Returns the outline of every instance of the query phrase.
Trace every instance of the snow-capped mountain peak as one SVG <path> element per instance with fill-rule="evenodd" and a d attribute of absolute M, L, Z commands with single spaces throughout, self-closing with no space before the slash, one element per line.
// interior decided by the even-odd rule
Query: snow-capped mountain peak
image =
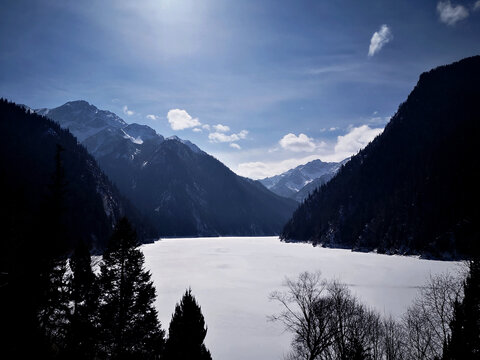
<path fill-rule="evenodd" d="M 301 199 L 304 198 L 302 190 L 306 187 L 310 188 L 314 185 L 321 185 L 322 182 L 318 183 L 317 179 L 322 179 L 327 182 L 341 167 L 349 159 L 346 159 L 339 163 L 333 162 L 323 162 L 318 159 L 296 167 L 278 175 L 260 180 L 260 182 L 270 190 L 279 195 L 286 197 L 296 198 L 297 193 L 302 193 Z"/>
<path fill-rule="evenodd" d="M 68 102 L 61 106 L 53 109 L 44 108 L 34 110 L 40 115 L 47 116 L 55 121 L 64 128 L 68 128 L 77 138 L 81 142 L 107 128 L 115 128 L 119 129 L 128 126 L 126 122 L 115 114 L 109 111 L 104 110 L 100 110 L 94 106 L 83 100 Z"/>

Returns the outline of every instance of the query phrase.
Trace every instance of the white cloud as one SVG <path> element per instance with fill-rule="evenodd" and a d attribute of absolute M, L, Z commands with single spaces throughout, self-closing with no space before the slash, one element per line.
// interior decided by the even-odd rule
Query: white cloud
<path fill-rule="evenodd" d="M 230 130 L 230 128 L 228 126 L 220 124 L 216 124 L 218 125 L 213 125 L 213 128 L 218 132 L 223 132 L 223 133 L 231 131 Z"/>
<path fill-rule="evenodd" d="M 177 109 L 173 109 L 168 111 L 167 118 L 170 125 L 173 130 L 184 130 L 184 129 L 196 127 L 201 125 L 200 121 L 196 118 L 192 118 L 185 110 Z"/>
<path fill-rule="evenodd" d="M 248 134 L 248 130 L 243 130 L 238 133 L 236 133 L 228 135 L 223 133 L 217 132 L 210 133 L 208 137 L 210 141 L 211 142 L 215 143 L 216 142 L 233 142 L 237 141 L 241 139 L 245 139 Z"/>
<path fill-rule="evenodd" d="M 203 127 L 202 128 L 208 131 L 210 131 L 211 127 L 210 129 L 210 125 L 206 124 L 205 124 L 201 126 Z"/>
<path fill-rule="evenodd" d="M 150 120 L 157 120 L 158 118 L 158 116 L 152 114 L 148 114 L 147 116 L 146 114 L 146 118 Z"/>
<path fill-rule="evenodd" d="M 302 156 L 285 159 L 280 159 L 268 161 L 254 161 L 241 163 L 237 166 L 236 171 L 239 175 L 249 177 L 254 179 L 258 179 L 280 174 L 288 170 L 316 159 L 320 159 L 327 162 L 339 162 L 357 153 L 360 149 L 364 147 L 384 130 L 381 128 L 371 128 L 367 125 L 363 125 L 356 127 L 351 127 L 345 135 L 338 136 L 336 142 L 328 144 L 324 143 L 317 144 L 315 151 L 307 156 Z"/>
<path fill-rule="evenodd" d="M 439 13 L 440 19 L 445 24 L 453 26 L 459 21 L 463 20 L 469 16 L 469 12 L 464 6 L 460 5 L 454 5 L 452 6 L 451 2 L 448 0 L 446 1 L 440 1 L 437 5 L 437 12 Z M 474 9 L 475 9 L 477 5 L 475 2 Z"/>
<path fill-rule="evenodd" d="M 473 6 L 473 10 L 475 11 L 480 9 L 480 0 L 479 0 L 475 2 Z"/>
<path fill-rule="evenodd" d="M 240 150 L 241 148 L 241 146 L 235 143 L 230 143 L 230 147 Z"/>
<path fill-rule="evenodd" d="M 127 109 L 129 108 L 125 105 L 123 108 L 123 113 L 129 116 L 130 116 L 134 115 L 134 111 Z"/>
<path fill-rule="evenodd" d="M 202 132 L 202 129 L 200 128 L 193 128 L 192 131 L 197 132 Z"/>
<path fill-rule="evenodd" d="M 374 55 L 382 49 L 382 47 L 393 39 L 393 36 L 391 31 L 389 27 L 385 24 L 383 24 L 380 28 L 380 30 L 374 33 L 371 38 L 370 43 L 368 54 L 368 56 L 372 56 Z"/>
<path fill-rule="evenodd" d="M 267 161 L 265 162 L 261 161 L 240 163 L 237 167 L 236 173 L 242 176 L 248 177 L 254 179 L 260 179 L 271 176 L 279 174 L 303 164 L 316 159 L 320 159 L 318 155 L 311 155 L 307 157 L 288 159 L 277 161 Z"/>
<path fill-rule="evenodd" d="M 289 133 L 282 138 L 279 142 L 280 146 L 284 149 L 289 150 L 296 152 L 311 152 L 315 150 L 316 146 L 312 138 L 309 138 L 306 134 L 300 133 L 297 137 L 294 133 Z"/>
<path fill-rule="evenodd" d="M 273 170 L 271 165 L 263 162 L 248 162 L 239 164 L 236 173 L 242 176 L 248 177 L 254 179 L 259 179 L 271 176 Z"/>
<path fill-rule="evenodd" d="M 363 126 L 355 127 L 351 128 L 349 132 L 345 135 L 337 137 L 337 142 L 334 148 L 334 153 L 336 157 L 340 160 L 353 155 L 357 152 L 364 147 L 378 135 L 383 132 L 383 128 L 371 128 L 367 125 L 361 125 Z"/>

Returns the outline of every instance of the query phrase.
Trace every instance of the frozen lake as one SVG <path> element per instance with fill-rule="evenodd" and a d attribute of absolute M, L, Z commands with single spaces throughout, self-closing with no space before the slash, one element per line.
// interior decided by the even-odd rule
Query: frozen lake
<path fill-rule="evenodd" d="M 385 314 L 401 316 L 416 295 L 419 286 L 423 285 L 430 275 L 447 271 L 455 272 L 459 270 L 459 263 L 425 260 L 410 257 L 392 256 L 353 252 L 348 250 L 313 247 L 308 244 L 281 243 L 277 237 L 224 237 L 218 238 L 167 239 L 142 246 L 146 259 L 146 267 L 151 270 L 157 293 L 157 307 L 163 328 L 167 329 L 175 305 L 189 286 L 201 306 L 208 328 L 208 332 L 205 342 L 214 360 L 281 359 L 289 349 L 290 335 L 283 332 L 281 325 L 267 321 L 267 316 L 277 312 L 281 308 L 268 300 L 269 293 L 282 288 L 282 283 L 286 276 L 294 278 L 303 271 L 320 271 L 326 279 L 337 279 L 349 285 L 350 289 L 365 303 Z"/>

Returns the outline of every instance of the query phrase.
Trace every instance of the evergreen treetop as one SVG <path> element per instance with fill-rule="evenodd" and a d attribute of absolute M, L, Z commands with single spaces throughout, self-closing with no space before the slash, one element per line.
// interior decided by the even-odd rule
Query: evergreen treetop
<path fill-rule="evenodd" d="M 163 335 L 154 305 L 156 295 L 150 272 L 143 269 L 144 255 L 138 248 L 138 242 L 135 232 L 126 218 L 122 218 L 115 228 L 103 258 L 99 280 L 102 294 L 100 300 L 100 313 L 102 352 L 106 357 L 117 358 L 156 358 L 161 352 L 163 345 Z"/>
<path fill-rule="evenodd" d="M 169 326 L 169 336 L 166 342 L 165 351 L 165 359 L 170 360 L 185 360 L 190 359 L 211 360 L 211 356 L 209 351 L 205 346 L 203 342 L 207 333 L 207 327 L 199 305 L 198 304 L 190 289 L 187 289 L 180 302 L 177 304 Z"/>

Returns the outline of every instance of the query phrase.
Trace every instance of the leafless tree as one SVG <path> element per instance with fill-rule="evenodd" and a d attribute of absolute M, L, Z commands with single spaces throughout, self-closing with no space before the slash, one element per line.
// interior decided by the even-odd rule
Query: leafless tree
<path fill-rule="evenodd" d="M 295 280 L 286 279 L 285 283 L 287 290 L 283 292 L 278 291 L 272 292 L 269 299 L 277 301 L 283 306 L 283 311 L 278 314 L 270 316 L 270 320 L 275 321 L 280 321 L 285 327 L 289 331 L 295 335 L 292 341 L 293 352 L 290 356 L 291 358 L 308 360 L 321 359 L 321 356 L 332 343 L 333 339 L 330 323 L 331 302 L 328 296 L 328 285 L 327 281 L 323 280 L 320 273 L 312 273 L 304 272 Z"/>
<path fill-rule="evenodd" d="M 333 324 L 335 328 L 334 344 L 332 348 L 331 355 L 331 359 L 341 359 L 362 358 L 376 360 L 382 358 L 384 352 L 382 344 L 383 328 L 380 315 L 359 302 L 357 298 L 352 294 L 346 285 L 336 282 L 332 282 L 329 287 L 329 292 L 333 302 L 333 310 L 332 315 L 334 319 Z"/>
<path fill-rule="evenodd" d="M 450 330 L 449 325 L 453 316 L 453 310 L 454 300 L 461 298 L 461 286 L 462 282 L 456 277 L 446 272 L 446 274 L 431 276 L 428 283 L 420 290 L 420 294 L 414 302 L 408 309 L 403 319 L 403 321 L 407 335 L 407 356 L 411 359 L 430 359 L 441 358 L 443 346 L 450 334 Z"/>
<path fill-rule="evenodd" d="M 418 297 L 399 323 L 392 318 L 382 319 L 379 314 L 359 302 L 346 285 L 335 281 L 329 282 L 321 278 L 321 274 L 304 272 L 295 280 L 287 279 L 285 283 L 287 290 L 273 292 L 269 298 L 280 303 L 283 309 L 279 314 L 271 316 L 270 320 L 279 321 L 294 335 L 292 342 L 292 352 L 287 359 L 322 360 L 339 360 L 356 359 L 389 360 L 432 359 L 441 358 L 444 343 L 449 335 L 449 324 L 453 315 L 453 302 L 461 297 L 461 280 L 449 274 L 432 276 L 427 285 L 422 288 Z"/>
<path fill-rule="evenodd" d="M 383 359 L 388 360 L 400 360 L 404 359 L 404 350 L 405 344 L 404 339 L 405 335 L 404 328 L 391 316 L 383 320 L 383 332 L 382 336 L 383 346 Z"/>
<path fill-rule="evenodd" d="M 277 301 L 282 305 L 283 311 L 269 319 L 282 322 L 286 329 L 295 335 L 292 341 L 292 352 L 288 359 L 304 359 L 308 360 L 321 359 L 349 359 L 356 350 L 366 354 L 373 359 L 381 359 L 382 349 L 380 338 L 382 328 L 379 315 L 359 303 L 346 286 L 337 282 L 328 282 L 322 279 L 320 273 L 310 273 L 304 272 L 295 280 L 286 279 L 287 290 L 283 292 L 278 291 L 271 294 L 270 299 Z"/>

